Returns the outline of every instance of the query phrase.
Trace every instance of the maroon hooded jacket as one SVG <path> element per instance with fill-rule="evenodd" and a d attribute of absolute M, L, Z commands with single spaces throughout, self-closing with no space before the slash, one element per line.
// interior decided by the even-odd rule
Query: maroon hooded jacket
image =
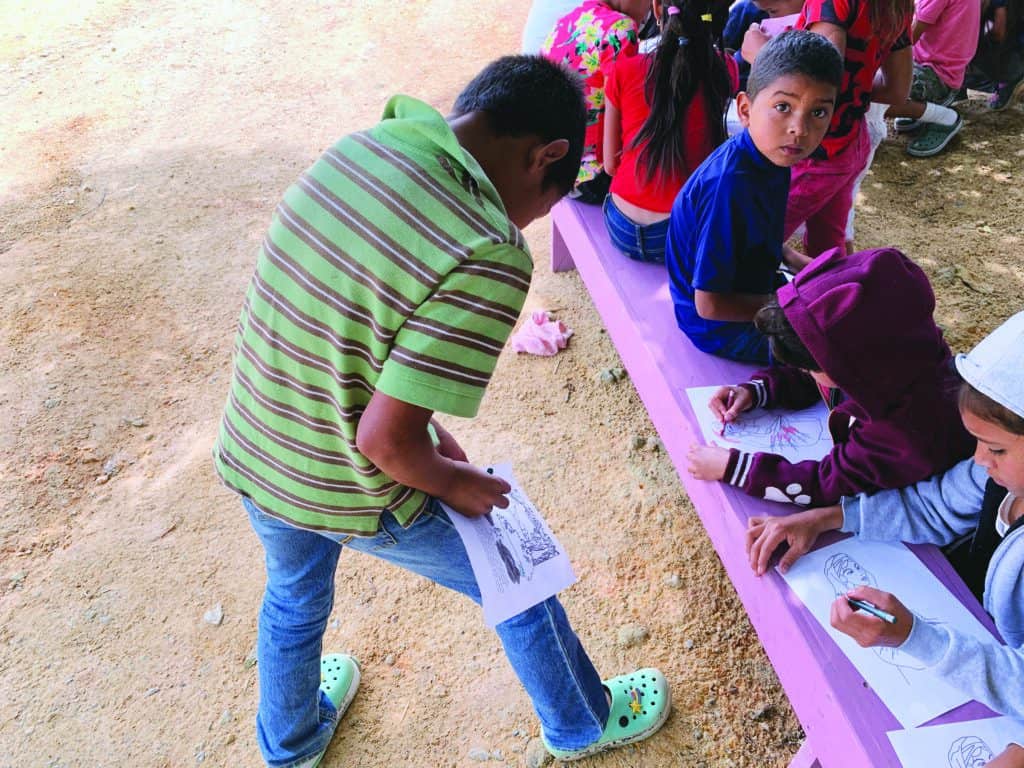
<path fill-rule="evenodd" d="M 724 480 L 759 498 L 811 506 L 835 504 L 842 496 L 909 485 L 945 470 L 974 452 L 974 441 L 962 425 L 957 405 L 958 377 L 952 364 L 950 351 L 933 319 L 934 295 L 925 273 L 902 253 L 890 247 L 843 256 L 835 249 L 816 258 L 776 294 L 781 307 L 802 342 L 821 368 L 841 390 L 842 401 L 831 410 L 828 424 L 835 446 L 822 460 L 793 463 L 773 453 L 744 453 L 732 448 Z M 756 407 L 799 409 L 810 406 L 823 395 L 812 378 L 802 370 L 783 366 L 757 372 L 745 386 L 752 392 Z M 830 406 L 840 399 L 834 391 Z"/>

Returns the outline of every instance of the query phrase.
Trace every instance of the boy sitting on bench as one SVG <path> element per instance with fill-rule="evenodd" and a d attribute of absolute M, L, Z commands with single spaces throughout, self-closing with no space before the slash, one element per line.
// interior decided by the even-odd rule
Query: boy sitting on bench
<path fill-rule="evenodd" d="M 842 59 L 833 45 L 818 34 L 793 30 L 771 39 L 757 58 L 748 81 L 748 90 L 737 95 L 737 109 L 745 130 L 721 146 L 690 177 L 673 204 L 666 244 L 666 257 L 677 324 L 699 350 L 746 362 L 769 363 L 768 341 L 752 326 L 753 317 L 780 285 L 779 268 L 783 260 L 782 237 L 791 167 L 811 154 L 827 131 L 843 73 Z"/>

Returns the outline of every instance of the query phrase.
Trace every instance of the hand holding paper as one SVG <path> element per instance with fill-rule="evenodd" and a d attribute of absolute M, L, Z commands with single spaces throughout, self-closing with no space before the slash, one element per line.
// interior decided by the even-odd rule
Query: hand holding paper
<path fill-rule="evenodd" d="M 481 517 L 496 507 L 503 509 L 508 506 L 509 502 L 505 495 L 512 489 L 509 483 L 498 476 L 465 462 L 455 462 L 448 488 L 438 497 L 448 506 L 467 517 Z"/>

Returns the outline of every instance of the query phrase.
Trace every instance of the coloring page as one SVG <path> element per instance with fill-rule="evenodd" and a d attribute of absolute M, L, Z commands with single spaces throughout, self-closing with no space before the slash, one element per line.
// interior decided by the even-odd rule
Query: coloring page
<path fill-rule="evenodd" d="M 706 444 L 714 444 L 747 452 L 765 452 L 781 455 L 791 462 L 822 459 L 834 445 L 827 426 L 829 411 L 823 400 L 806 410 L 796 411 L 754 409 L 743 414 L 735 421 L 723 427 L 707 405 L 719 386 L 691 388 L 686 390 Z"/>
<path fill-rule="evenodd" d="M 980 768 L 997 756 L 1011 743 L 1024 744 L 1024 723 L 1008 717 L 995 717 L 987 719 L 946 724 L 906 730 L 889 732 L 888 736 L 904 768 Z"/>
<path fill-rule="evenodd" d="M 789 586 L 800 598 L 902 725 L 913 728 L 970 700 L 967 695 L 952 687 L 913 658 L 895 648 L 880 647 L 862 648 L 851 638 L 830 627 L 830 606 L 837 597 L 860 585 L 867 585 L 892 593 L 916 616 L 933 623 L 945 624 L 985 642 L 997 642 L 904 544 L 869 542 L 849 538 L 804 555 L 784 576 Z"/>
<path fill-rule="evenodd" d="M 485 623 L 491 627 L 556 594 L 576 582 L 576 576 L 565 552 L 539 512 L 516 482 L 509 464 L 489 466 L 488 471 L 506 480 L 513 488 L 507 496 L 510 503 L 506 509 L 493 508 L 489 514 L 478 518 L 468 518 L 443 505 L 451 518 L 465 546 L 481 591 Z"/>

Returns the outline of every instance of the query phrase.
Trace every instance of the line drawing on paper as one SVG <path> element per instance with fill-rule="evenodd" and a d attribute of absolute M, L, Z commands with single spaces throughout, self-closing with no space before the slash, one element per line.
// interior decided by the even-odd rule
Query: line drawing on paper
<path fill-rule="evenodd" d="M 822 439 L 823 425 L 817 418 L 788 413 L 762 413 L 752 416 L 745 416 L 736 421 L 726 424 L 721 438 L 724 442 L 742 443 L 750 450 L 774 453 L 787 449 L 806 447 L 819 443 Z"/>
<path fill-rule="evenodd" d="M 989 746 L 979 737 L 968 735 L 956 739 L 949 748 L 948 757 L 950 768 L 982 768 L 990 762 L 995 756 Z"/>
<path fill-rule="evenodd" d="M 559 555 L 559 551 L 551 537 L 547 534 L 535 509 L 517 489 L 508 494 L 509 506 L 506 510 L 494 509 L 484 517 L 490 523 L 494 546 L 510 580 L 518 585 L 522 579 L 532 580 L 536 567 Z"/>
<path fill-rule="evenodd" d="M 877 589 L 875 577 L 856 560 L 845 552 L 838 552 L 827 559 L 823 568 L 824 575 L 831 585 L 836 598 L 843 597 L 851 590 L 859 586 L 869 586 Z M 924 664 L 896 648 L 883 646 L 875 646 L 870 649 L 881 661 L 895 667 L 906 684 L 910 686 L 910 682 L 903 670 L 920 670 L 925 668 Z"/>

